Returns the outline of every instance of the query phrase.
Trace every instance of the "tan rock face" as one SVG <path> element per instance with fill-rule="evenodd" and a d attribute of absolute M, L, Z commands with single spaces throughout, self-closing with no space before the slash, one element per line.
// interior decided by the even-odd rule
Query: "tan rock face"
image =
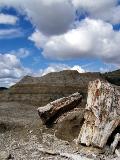
<path fill-rule="evenodd" d="M 84 119 L 85 117 L 85 120 L 79 135 L 77 142 L 80 143 L 90 146 L 90 145 L 98 147 L 103 148 L 107 142 L 107 141 L 109 137 L 118 125 L 120 125 L 120 93 L 116 88 L 116 87 L 106 82 L 102 81 L 99 79 L 89 83 L 88 91 L 88 95 L 86 109 Z"/>

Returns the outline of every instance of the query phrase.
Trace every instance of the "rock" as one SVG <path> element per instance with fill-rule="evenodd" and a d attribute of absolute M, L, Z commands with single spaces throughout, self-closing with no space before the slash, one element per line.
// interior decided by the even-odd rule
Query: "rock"
<path fill-rule="evenodd" d="M 55 127 L 55 136 L 57 136 L 57 138 L 68 141 L 72 141 L 76 138 L 77 138 L 78 135 L 81 128 L 83 124 L 84 118 L 84 108 L 80 107 L 82 106 L 80 104 L 79 108 L 74 108 L 76 109 L 72 110 L 71 111 L 66 113 L 59 118 L 55 124 L 54 129 Z"/>
<path fill-rule="evenodd" d="M 45 154 L 54 155 L 59 155 L 59 153 L 55 152 L 55 151 L 42 148 L 40 148 L 39 151 Z"/>
<path fill-rule="evenodd" d="M 73 109 L 79 104 L 81 103 L 82 99 L 82 97 L 80 93 L 75 93 L 71 95 L 70 96 L 59 99 L 50 103 L 43 107 L 39 107 L 38 110 L 39 115 L 44 124 L 50 124 L 57 118 L 64 113 Z"/>
<path fill-rule="evenodd" d="M 120 125 L 120 93 L 117 89 L 117 87 L 112 85 L 107 82 L 106 82 L 98 79 L 94 81 L 89 83 L 87 103 L 85 111 L 85 117 L 84 115 L 85 120 L 80 132 L 77 142 L 80 143 L 84 144 L 87 146 L 93 146 L 103 148 L 106 144 L 109 137 L 116 128 L 116 127 Z"/>

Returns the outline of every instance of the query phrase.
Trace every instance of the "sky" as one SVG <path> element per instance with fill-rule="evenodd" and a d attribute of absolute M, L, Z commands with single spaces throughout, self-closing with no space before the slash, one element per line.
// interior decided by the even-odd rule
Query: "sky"
<path fill-rule="evenodd" d="M 114 70 L 120 68 L 120 0 L 74 0 L 0 0 L 0 87 L 9 87 L 17 82 L 26 75 L 35 76 L 39 77 L 51 72 L 59 71 L 68 69 L 72 70 L 76 70 L 81 73 L 88 72 L 106 72 Z"/>

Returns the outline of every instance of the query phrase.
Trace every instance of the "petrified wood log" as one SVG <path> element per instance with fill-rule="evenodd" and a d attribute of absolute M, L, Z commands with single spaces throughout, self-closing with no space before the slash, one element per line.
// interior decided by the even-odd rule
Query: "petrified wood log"
<path fill-rule="evenodd" d="M 110 147 L 111 149 L 111 151 L 113 154 L 117 146 L 120 141 L 120 133 L 117 133 L 115 136 L 114 140 Z"/>
<path fill-rule="evenodd" d="M 109 137 L 118 125 L 120 125 L 120 93 L 117 89 L 117 87 L 112 85 L 107 82 L 101 81 L 99 79 L 89 83 L 88 92 L 87 104 L 86 106 L 84 118 L 85 120 L 80 132 L 79 136 L 77 140 L 77 143 L 81 143 L 87 145 L 85 146 L 89 146 L 91 145 L 97 147 L 103 148 L 106 144 Z"/>
<path fill-rule="evenodd" d="M 116 149 L 115 152 L 116 154 L 119 158 L 120 160 L 120 149 Z"/>
<path fill-rule="evenodd" d="M 58 117 L 62 114 L 75 108 L 82 100 L 82 95 L 80 93 L 76 93 L 69 96 L 70 97 L 65 97 L 52 102 L 43 107 L 39 107 L 38 110 L 39 115 L 44 124 L 48 125 L 50 124 Z"/>

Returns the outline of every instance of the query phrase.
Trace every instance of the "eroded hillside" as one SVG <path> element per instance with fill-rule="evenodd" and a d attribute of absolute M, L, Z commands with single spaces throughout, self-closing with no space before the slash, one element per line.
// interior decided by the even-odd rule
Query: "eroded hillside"
<path fill-rule="evenodd" d="M 54 100 L 62 97 L 67 96 L 76 92 L 79 92 L 86 96 L 87 93 L 87 89 L 89 81 L 96 80 L 94 79 L 100 78 L 101 80 L 102 76 L 100 73 L 81 73 L 81 74 L 76 71 L 72 71 L 66 70 L 66 71 L 57 72 L 53 73 L 50 73 L 42 77 L 34 77 L 26 76 L 19 82 L 17 84 L 13 86 L 7 91 L 0 95 L 0 101 L 15 101 L 32 104 L 42 106 L 40 105 L 44 105 Z"/>

